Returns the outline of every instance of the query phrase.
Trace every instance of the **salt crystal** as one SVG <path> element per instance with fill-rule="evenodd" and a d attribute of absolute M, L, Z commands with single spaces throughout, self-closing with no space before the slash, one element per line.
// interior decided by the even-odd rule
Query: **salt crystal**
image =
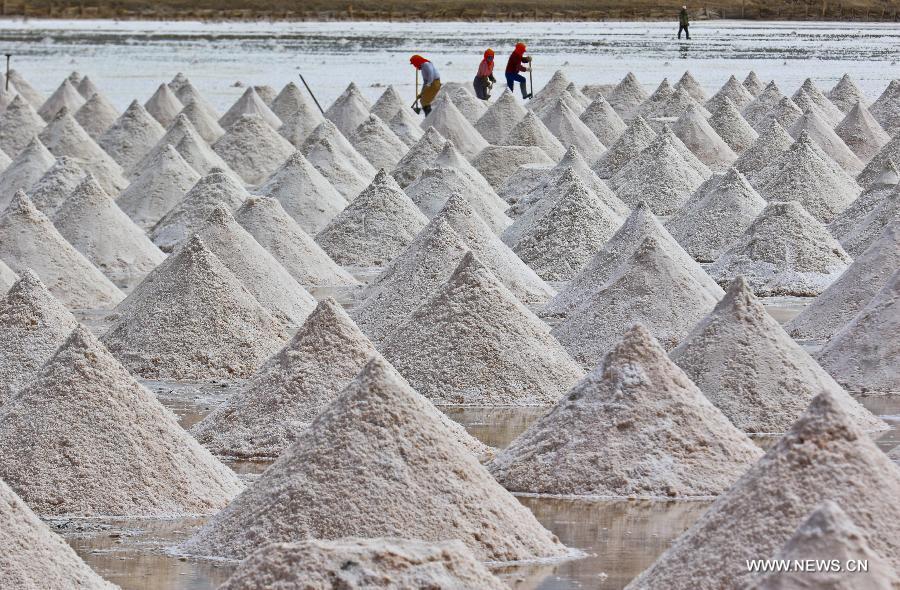
<path fill-rule="evenodd" d="M 488 146 L 471 162 L 477 170 L 488 182 L 494 190 L 498 189 L 520 166 L 530 164 L 550 165 L 554 163 L 543 150 L 535 146 Z"/>
<path fill-rule="evenodd" d="M 89 98 L 74 114 L 75 119 L 94 140 L 99 140 L 100 136 L 117 120 L 120 114 L 114 106 L 100 93 L 96 93 Z"/>
<path fill-rule="evenodd" d="M 706 108 L 714 113 L 717 108 L 720 108 L 725 98 L 729 99 L 734 106 L 739 110 L 743 108 L 754 99 L 754 95 L 744 86 L 740 83 L 734 75 L 731 75 L 724 85 L 705 103 Z"/>

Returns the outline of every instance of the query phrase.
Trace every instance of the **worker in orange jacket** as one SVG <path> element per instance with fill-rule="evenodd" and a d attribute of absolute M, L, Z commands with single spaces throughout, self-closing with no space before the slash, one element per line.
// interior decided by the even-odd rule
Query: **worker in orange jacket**
<path fill-rule="evenodd" d="M 493 74 L 494 62 L 494 51 L 489 48 L 484 52 L 483 59 L 480 64 L 475 78 L 473 84 L 476 96 L 482 100 L 488 100 L 490 97 L 490 91 L 496 80 Z"/>

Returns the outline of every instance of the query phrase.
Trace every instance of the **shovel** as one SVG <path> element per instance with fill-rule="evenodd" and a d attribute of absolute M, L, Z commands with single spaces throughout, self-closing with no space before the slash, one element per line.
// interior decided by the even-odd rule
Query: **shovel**
<path fill-rule="evenodd" d="M 417 114 L 421 114 L 421 109 L 419 105 L 419 71 L 420 70 L 416 69 L 415 93 L 416 99 L 411 107 L 413 111 Z"/>

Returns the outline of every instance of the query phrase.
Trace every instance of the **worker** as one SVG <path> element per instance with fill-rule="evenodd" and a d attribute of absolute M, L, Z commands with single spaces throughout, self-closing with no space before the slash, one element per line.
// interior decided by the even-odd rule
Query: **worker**
<path fill-rule="evenodd" d="M 691 39 L 689 31 L 689 17 L 688 12 L 686 6 L 682 6 L 682 8 L 679 14 L 679 24 L 678 37 L 679 41 L 681 38 L 682 30 L 686 35 L 686 39 L 689 40 Z"/>
<path fill-rule="evenodd" d="M 490 100 L 490 91 L 496 80 L 493 74 L 494 62 L 494 51 L 489 48 L 484 53 L 483 59 L 480 64 L 475 78 L 473 84 L 476 96 L 482 100 Z"/>
<path fill-rule="evenodd" d="M 410 62 L 418 71 L 422 72 L 423 86 L 421 91 L 416 98 L 420 105 L 423 112 L 427 116 L 432 110 L 431 106 L 434 101 L 437 94 L 441 87 L 440 75 L 433 63 L 426 59 L 420 55 L 414 55 L 410 58 Z"/>
<path fill-rule="evenodd" d="M 523 99 L 531 98 L 532 95 L 527 91 L 527 84 L 526 80 L 521 74 L 529 69 L 522 65 L 524 63 L 530 63 L 532 60 L 530 56 L 525 56 L 526 46 L 524 43 L 517 43 L 507 63 L 505 74 L 508 88 L 513 91 L 515 82 L 519 82 Z"/>

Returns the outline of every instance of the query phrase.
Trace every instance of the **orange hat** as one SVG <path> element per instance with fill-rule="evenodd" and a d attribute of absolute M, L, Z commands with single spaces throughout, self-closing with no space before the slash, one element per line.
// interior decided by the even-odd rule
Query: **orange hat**
<path fill-rule="evenodd" d="M 520 42 L 516 44 L 514 51 L 514 53 L 523 54 L 524 54 L 526 50 L 526 46 L 525 44 Z"/>
<path fill-rule="evenodd" d="M 425 62 L 429 61 L 420 55 L 416 54 L 410 58 L 410 63 L 419 70 Z"/>
<path fill-rule="evenodd" d="M 484 58 L 493 58 L 494 56 L 494 51 L 490 48 L 488 48 L 484 53 Z"/>

